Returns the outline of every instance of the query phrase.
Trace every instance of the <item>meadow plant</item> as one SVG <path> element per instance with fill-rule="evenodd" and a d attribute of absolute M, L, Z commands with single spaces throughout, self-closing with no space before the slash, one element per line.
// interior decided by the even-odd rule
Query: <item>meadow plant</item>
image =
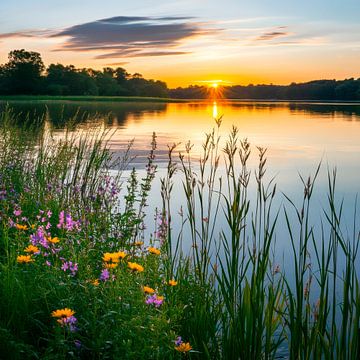
<path fill-rule="evenodd" d="M 302 181 L 303 200 L 300 204 L 278 191 L 274 179 L 267 179 L 265 148 L 257 147 L 258 165 L 254 171 L 248 162 L 253 149 L 248 141 L 239 139 L 238 129 L 233 127 L 223 147 L 220 131 L 222 118 L 217 119 L 213 131 L 206 135 L 200 158 L 194 161 L 192 144 L 188 143 L 177 159 L 177 144 L 170 146 L 166 174 L 160 181 L 161 208 L 155 211 L 154 231 L 145 228 L 146 216 L 153 216 L 148 205 L 152 184 L 156 177 L 156 135 L 152 136 L 144 177 L 140 179 L 135 169 L 130 169 L 126 180 L 122 181 L 122 171 L 128 168 L 131 157 L 127 148 L 122 159 L 116 158 L 109 149 L 110 131 L 91 127 L 83 131 L 70 128 L 60 137 L 44 129 L 42 119 L 34 125 L 19 126 L 19 121 L 8 107 L 0 116 L 0 354 L 10 359 L 62 359 L 73 358 L 96 359 L 275 359 L 282 356 L 292 359 L 359 359 L 360 301 L 358 255 L 360 235 L 356 200 L 351 232 L 343 224 L 343 203 L 336 195 L 336 172 L 328 171 L 328 198 L 322 214 L 313 214 L 311 205 L 319 166 L 314 176 Z M 280 232 L 289 238 L 291 252 L 286 266 L 280 260 L 276 234 Z M 181 180 L 183 201 L 179 212 L 173 208 L 172 191 Z M 181 226 L 174 226 L 177 216 Z M 276 206 L 279 196 L 283 202 Z"/>

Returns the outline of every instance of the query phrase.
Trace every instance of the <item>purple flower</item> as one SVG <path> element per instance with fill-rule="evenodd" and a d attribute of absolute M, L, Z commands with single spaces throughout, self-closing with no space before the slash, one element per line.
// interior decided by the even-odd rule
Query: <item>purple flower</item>
<path fill-rule="evenodd" d="M 61 326 L 65 326 L 68 327 L 71 332 L 74 332 L 78 330 L 77 325 L 76 327 L 77 319 L 75 316 L 68 316 L 70 317 L 65 317 L 58 320 Z"/>
<path fill-rule="evenodd" d="M 69 270 L 70 271 L 72 276 L 75 276 L 78 270 L 78 266 L 77 263 L 73 263 L 72 261 L 67 261 L 66 263 L 65 261 L 61 267 L 61 269 L 65 272 Z"/>
<path fill-rule="evenodd" d="M 82 346 L 82 344 L 80 340 L 74 340 L 74 344 L 77 350 L 80 350 Z"/>
<path fill-rule="evenodd" d="M 181 336 L 178 336 L 175 341 L 174 341 L 176 346 L 180 346 L 183 342 Z"/>
<path fill-rule="evenodd" d="M 60 229 L 66 229 L 67 231 L 78 230 L 80 229 L 80 221 L 76 221 L 72 218 L 71 214 L 65 214 L 64 210 L 63 212 L 62 210 L 59 215 L 59 222 L 56 226 Z"/>
<path fill-rule="evenodd" d="M 30 235 L 30 240 L 32 244 L 33 245 L 35 246 L 40 245 L 45 248 L 49 248 L 49 244 L 47 240 L 47 235 L 43 227 L 41 225 L 37 230 L 35 234 Z"/>
<path fill-rule="evenodd" d="M 162 305 L 164 300 L 163 297 L 158 296 L 155 294 L 152 295 L 147 297 L 145 301 L 145 303 L 149 305 L 153 305 L 157 308 L 158 308 Z"/>
<path fill-rule="evenodd" d="M 18 209 L 14 210 L 13 214 L 18 217 L 19 216 L 22 214 L 22 210 L 21 209 Z"/>
<path fill-rule="evenodd" d="M 105 282 L 106 281 L 110 278 L 110 275 L 108 269 L 104 269 L 101 271 L 100 280 Z"/>

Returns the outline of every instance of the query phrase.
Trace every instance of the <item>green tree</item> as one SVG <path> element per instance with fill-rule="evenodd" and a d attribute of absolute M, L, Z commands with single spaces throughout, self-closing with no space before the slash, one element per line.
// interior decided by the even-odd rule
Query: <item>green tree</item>
<path fill-rule="evenodd" d="M 8 61 L 3 67 L 2 73 L 3 83 L 3 88 L 7 94 L 37 94 L 41 92 L 42 84 L 42 74 L 45 68 L 44 64 L 39 53 L 20 49 L 22 50 L 16 50 L 9 52 Z"/>

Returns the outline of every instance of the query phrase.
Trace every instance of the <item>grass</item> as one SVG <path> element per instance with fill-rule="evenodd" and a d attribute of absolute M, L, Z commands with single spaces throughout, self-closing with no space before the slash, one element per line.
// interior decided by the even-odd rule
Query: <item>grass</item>
<path fill-rule="evenodd" d="M 336 196 L 336 171 L 328 173 L 327 205 L 315 220 L 311 212 L 315 182 L 320 166 L 313 177 L 303 178 L 303 201 L 298 205 L 285 194 L 279 194 L 273 179 L 266 180 L 266 149 L 258 148 L 259 164 L 253 175 L 247 162 L 252 149 L 247 140 L 240 140 L 236 127 L 229 134 L 224 149 L 220 147 L 221 119 L 217 119 L 214 130 L 205 136 L 202 155 L 198 163 L 193 163 L 190 143 L 177 160 L 175 145 L 169 148 L 167 174 L 160 179 L 162 207 L 155 214 L 154 229 L 146 230 L 144 224 L 149 212 L 148 202 L 152 183 L 156 177 L 156 136 L 151 140 L 145 175 L 141 179 L 134 168 L 123 182 L 120 171 L 131 166 L 130 144 L 122 159 L 116 159 L 108 148 L 109 132 L 94 128 L 84 133 L 66 132 L 61 140 L 30 125 L 17 128 L 15 116 L 8 107 L 0 117 L 0 352 L 8 359 L 65 359 L 69 358 L 104 359 L 274 359 L 285 353 L 291 359 L 359 359 L 360 295 L 358 275 L 359 225 L 356 200 L 354 207 L 353 229 L 346 231 L 343 221 L 343 204 Z M 282 254 L 275 237 L 278 232 L 286 233 L 291 245 L 291 270 L 274 261 L 274 254 Z M 179 214 L 172 207 L 173 190 L 182 186 L 183 206 Z M 53 312 L 66 308 L 75 311 L 61 318 L 52 317 Z M 273 202 L 279 196 L 284 199 L 284 205 L 278 209 Z M 221 176 L 219 168 L 223 160 L 226 176 Z M 179 217 L 180 227 L 174 227 L 174 217 Z M 31 255 L 29 244 L 38 247 Z M 251 192 L 251 183 L 255 184 L 255 198 Z M 186 248 L 184 239 L 192 245 Z"/>

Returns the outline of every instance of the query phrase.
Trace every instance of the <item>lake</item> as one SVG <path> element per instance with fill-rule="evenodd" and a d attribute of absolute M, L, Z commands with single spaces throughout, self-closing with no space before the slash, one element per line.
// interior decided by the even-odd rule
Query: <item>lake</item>
<path fill-rule="evenodd" d="M 345 222 L 351 224 L 355 197 L 360 191 L 360 104 L 349 103 L 297 102 L 211 101 L 200 101 L 184 103 L 128 103 L 51 101 L 41 102 L 9 102 L 14 111 L 30 117 L 45 116 L 45 127 L 53 129 L 56 134 L 61 134 L 66 123 L 75 117 L 79 123 L 78 127 L 84 129 L 93 124 L 104 125 L 115 130 L 110 142 L 111 149 L 116 152 L 122 152 L 130 140 L 134 139 L 132 153 L 137 156 L 132 164 L 142 175 L 150 145 L 152 133 L 157 132 L 157 160 L 159 177 L 164 175 L 167 162 L 167 146 L 177 142 L 177 151 L 183 151 L 185 143 L 189 140 L 193 145 L 192 152 L 195 164 L 201 153 L 204 134 L 210 132 L 215 125 L 214 117 L 222 116 L 222 124 L 220 130 L 223 145 L 226 138 L 233 125 L 239 129 L 239 137 L 248 139 L 252 146 L 252 152 L 249 161 L 253 174 L 257 166 L 258 158 L 256 146 L 267 147 L 267 181 L 274 177 L 277 184 L 278 195 L 276 205 L 279 209 L 286 201 L 282 191 L 297 204 L 301 203 L 304 191 L 298 174 L 306 178 L 314 172 L 321 161 L 322 167 L 316 183 L 316 190 L 313 202 L 314 223 L 318 222 L 317 216 L 327 204 L 327 169 L 337 168 L 337 195 L 339 201 L 345 200 L 344 214 Z M 172 204 L 174 211 L 178 211 L 184 202 L 181 186 L 175 186 Z M 159 180 L 154 184 L 153 195 L 150 199 L 150 209 L 160 205 Z M 278 236 L 278 241 L 288 249 L 288 237 L 282 231 Z M 219 169 L 219 174 L 225 176 L 223 163 Z M 279 226 L 284 226 L 283 220 L 279 219 Z M 255 189 L 254 178 L 251 185 Z M 4 100 L 0 107 L 5 108 Z M 175 178 L 180 185 L 182 180 Z"/>

